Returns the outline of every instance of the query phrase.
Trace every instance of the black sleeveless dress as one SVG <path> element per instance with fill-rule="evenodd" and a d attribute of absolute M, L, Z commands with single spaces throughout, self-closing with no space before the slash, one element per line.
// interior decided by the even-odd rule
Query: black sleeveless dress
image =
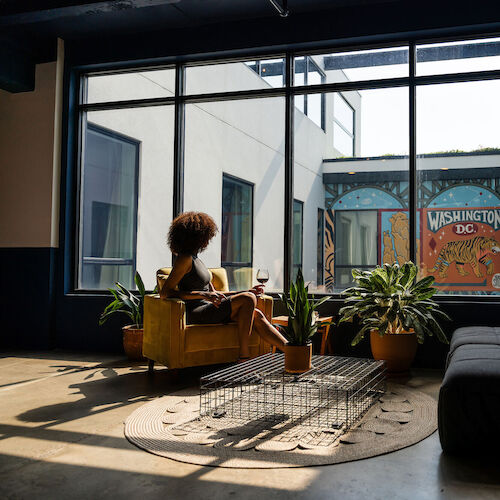
<path fill-rule="evenodd" d="M 222 300 L 218 308 L 208 301 L 202 299 L 186 300 L 186 318 L 188 324 L 203 324 L 228 323 L 231 319 L 231 300 L 228 298 Z M 178 287 L 180 291 L 188 292 L 199 291 L 210 291 L 209 282 L 210 284 L 210 273 L 201 260 L 196 256 L 192 256 L 192 266 L 190 271 L 183 276 L 179 283 Z"/>

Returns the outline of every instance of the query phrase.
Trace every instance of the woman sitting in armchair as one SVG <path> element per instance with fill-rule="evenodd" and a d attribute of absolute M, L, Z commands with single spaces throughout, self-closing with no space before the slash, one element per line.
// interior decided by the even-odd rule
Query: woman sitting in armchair
<path fill-rule="evenodd" d="M 198 256 L 207 246 L 218 230 L 217 225 L 209 215 L 199 212 L 187 212 L 180 215 L 172 221 L 168 235 L 168 244 L 175 257 L 173 269 L 159 291 L 161 298 L 177 297 L 186 302 L 186 318 L 188 324 L 203 324 L 237 322 L 240 347 L 239 362 L 249 359 L 249 338 L 253 325 L 258 334 L 268 343 L 282 350 L 287 341 L 269 322 L 261 311 L 256 308 L 256 297 L 263 292 L 263 286 L 256 286 L 245 292 L 217 292 L 212 285 L 210 273 Z"/>

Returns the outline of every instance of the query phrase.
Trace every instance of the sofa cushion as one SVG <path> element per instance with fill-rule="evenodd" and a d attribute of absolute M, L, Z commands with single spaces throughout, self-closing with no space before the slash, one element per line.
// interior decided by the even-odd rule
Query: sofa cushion
<path fill-rule="evenodd" d="M 450 344 L 450 350 L 447 359 L 447 366 L 449 365 L 451 358 L 458 347 L 473 344 L 477 344 L 500 345 L 500 327 L 493 327 L 477 326 L 475 327 L 466 327 L 458 328 L 453 334 Z"/>
<path fill-rule="evenodd" d="M 500 412 L 500 345 L 483 343 L 481 344 L 465 344 L 457 346 L 453 353 L 440 390 L 438 411 L 439 429 L 439 435 L 443 451 L 460 451 L 474 449 L 481 449 L 495 451 L 500 444 L 500 430 L 498 425 Z"/>

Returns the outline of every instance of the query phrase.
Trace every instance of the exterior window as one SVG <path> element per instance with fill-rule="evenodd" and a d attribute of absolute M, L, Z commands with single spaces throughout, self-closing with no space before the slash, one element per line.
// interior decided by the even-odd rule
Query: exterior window
<path fill-rule="evenodd" d="M 137 188 L 139 143 L 114 132 L 88 123 L 85 141 L 85 155 L 82 180 L 80 266 L 79 289 L 104 289 L 119 281 L 126 287 L 133 287 L 133 278 L 135 270 L 138 192 Z"/>
<path fill-rule="evenodd" d="M 295 61 L 295 85 L 312 85 L 324 83 L 326 80 L 325 74 L 311 56 L 297 58 Z M 285 65 L 283 59 L 254 61 L 245 63 L 263 78 L 270 85 L 276 88 L 283 87 L 285 83 L 284 76 L 284 69 Z M 313 122 L 324 130 L 325 128 L 325 121 L 324 112 L 325 104 L 324 95 L 320 94 L 314 94 L 310 95 L 295 96 L 295 106 L 313 121 Z"/>
<path fill-rule="evenodd" d="M 292 279 L 295 280 L 297 276 L 298 269 L 302 268 L 303 260 L 303 202 L 294 199 L 293 204 L 293 271 Z"/>
<path fill-rule="evenodd" d="M 295 85 L 312 85 L 324 83 L 326 79 L 325 75 L 316 62 L 310 56 L 304 57 L 296 58 L 295 63 Z M 324 130 L 325 128 L 325 120 L 324 116 L 325 100 L 323 94 L 312 94 L 301 96 L 295 96 L 295 106 L 313 121 L 313 122 Z"/>
<path fill-rule="evenodd" d="M 355 135 L 354 130 L 354 121 L 355 119 L 354 110 L 344 97 L 340 94 L 336 93 L 334 96 L 334 114 L 333 135 L 334 147 L 339 151 L 341 155 L 348 157 L 354 156 L 354 139 Z"/>
<path fill-rule="evenodd" d="M 253 234 L 253 185 L 246 182 L 224 174 L 223 179 L 222 202 L 222 228 L 221 265 L 227 270 L 230 290 L 247 289 L 251 286 L 252 272 Z"/>
<path fill-rule="evenodd" d="M 377 265 L 377 211 L 336 211 L 335 215 L 336 229 L 336 253 L 335 270 L 336 288 L 345 288 L 352 285 L 352 269 L 370 269 Z"/>
<path fill-rule="evenodd" d="M 317 286 L 323 285 L 324 252 L 324 210 L 318 207 L 317 220 Z"/>

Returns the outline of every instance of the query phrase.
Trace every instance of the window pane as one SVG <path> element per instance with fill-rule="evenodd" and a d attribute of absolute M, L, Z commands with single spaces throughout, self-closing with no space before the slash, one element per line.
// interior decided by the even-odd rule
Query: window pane
<path fill-rule="evenodd" d="M 241 256 L 252 262 L 252 268 L 242 266 L 232 271 L 232 278 L 235 288 L 244 289 L 256 283 L 255 275 L 258 268 L 268 268 L 270 276 L 266 291 L 282 290 L 283 283 L 284 195 L 284 98 L 267 98 L 186 105 L 186 116 L 184 203 L 185 210 L 203 211 L 211 215 L 221 230 L 200 257 L 208 267 L 220 267 L 222 251 L 229 252 L 230 245 L 223 247 L 222 238 L 226 235 L 222 218 L 223 174 L 253 184 L 254 219 L 253 224 L 253 248 L 250 257 L 248 245 Z M 244 199 L 246 190 L 242 189 L 240 196 Z M 237 203 L 233 200 L 226 204 Z"/>
<path fill-rule="evenodd" d="M 84 141 L 80 219 L 80 264 L 78 289 L 105 289 L 114 285 L 117 280 L 129 288 L 134 288 L 134 275 L 136 268 L 140 273 L 147 288 L 151 290 L 155 287 L 155 272 L 158 268 L 170 265 L 170 255 L 165 243 L 165 238 L 172 215 L 173 107 L 160 107 L 91 112 L 86 114 L 86 130 Z"/>
<path fill-rule="evenodd" d="M 292 247 L 293 255 L 293 265 L 292 280 L 296 280 L 298 269 L 302 268 L 303 234 L 303 203 L 297 200 L 294 200 L 293 205 L 293 243 Z"/>
<path fill-rule="evenodd" d="M 238 288 L 238 270 L 251 270 L 252 264 L 252 219 L 253 191 L 251 185 L 223 175 L 222 206 L 221 253 L 222 265 L 228 273 L 230 289 Z"/>
<path fill-rule="evenodd" d="M 353 137 L 345 132 L 337 123 L 333 124 L 334 147 L 340 154 L 341 156 L 348 157 L 352 157 L 354 152 L 354 146 Z"/>
<path fill-rule="evenodd" d="M 319 136 L 303 126 L 295 128 L 295 196 L 305 199 L 304 210 L 304 269 L 309 269 L 308 245 L 317 239 L 317 208 L 324 209 L 324 256 L 323 267 L 324 285 L 317 284 L 318 291 L 329 292 L 339 291 L 352 285 L 352 268 L 371 268 L 382 263 L 405 262 L 409 259 L 408 192 L 408 88 L 393 88 L 362 91 L 346 95 L 356 112 L 354 157 L 342 158 L 332 144 L 344 134 L 346 146 L 352 147 L 352 138 L 333 120 L 334 94 L 325 94 L 327 149 Z M 321 163 L 321 178 L 314 175 L 316 162 Z M 310 244 L 316 264 L 316 245 Z M 318 269 L 314 269 L 311 279 L 316 279 Z"/>
<path fill-rule="evenodd" d="M 296 60 L 295 71 L 295 85 L 300 86 L 305 85 L 305 72 L 304 74 L 305 69 L 304 58 L 299 61 Z M 295 106 L 301 111 L 305 113 L 304 102 L 305 96 L 299 95 L 294 97 Z"/>
<path fill-rule="evenodd" d="M 314 61 L 318 66 L 321 71 L 325 73 L 327 83 L 336 83 L 348 81 L 360 81 L 376 79 L 384 79 L 408 76 L 408 48 L 404 46 L 400 47 L 325 54 L 314 56 Z M 321 83 L 320 81 L 308 82 L 313 85 Z"/>
<path fill-rule="evenodd" d="M 246 90 L 252 90 L 283 86 L 284 64 L 284 59 L 274 59 L 272 60 L 261 60 L 255 61 L 223 63 L 195 66 L 188 66 L 185 71 L 185 90 L 186 94 L 199 94 Z"/>
<path fill-rule="evenodd" d="M 323 104 L 322 94 L 311 94 L 307 96 L 307 115 L 317 126 L 321 128 L 323 126 L 322 122 Z"/>
<path fill-rule="evenodd" d="M 475 71 L 481 71 L 496 70 L 500 69 L 500 38 L 488 38 L 490 39 L 464 41 L 422 45 L 417 46 L 417 61 L 416 72 L 417 76 L 425 75 L 453 73 Z"/>
<path fill-rule="evenodd" d="M 168 97 L 173 97 L 175 90 L 175 69 L 164 69 L 160 70 L 155 70 L 103 75 L 96 75 L 87 77 L 87 92 L 86 103 L 92 103 L 109 102 L 125 100 Z"/>
<path fill-rule="evenodd" d="M 334 94 L 334 117 L 337 122 L 348 132 L 352 134 L 354 133 L 354 111 L 352 107 L 348 104 L 346 100 L 342 95 L 337 93 L 338 94 Z"/>
<path fill-rule="evenodd" d="M 432 274 L 436 279 L 436 285 L 442 293 L 461 294 L 498 294 L 500 290 L 500 191 L 500 143 L 497 132 L 498 128 L 500 80 L 446 84 L 417 88 L 417 145 L 419 177 L 419 218 L 421 222 L 421 245 L 417 248 L 423 274 Z"/>

